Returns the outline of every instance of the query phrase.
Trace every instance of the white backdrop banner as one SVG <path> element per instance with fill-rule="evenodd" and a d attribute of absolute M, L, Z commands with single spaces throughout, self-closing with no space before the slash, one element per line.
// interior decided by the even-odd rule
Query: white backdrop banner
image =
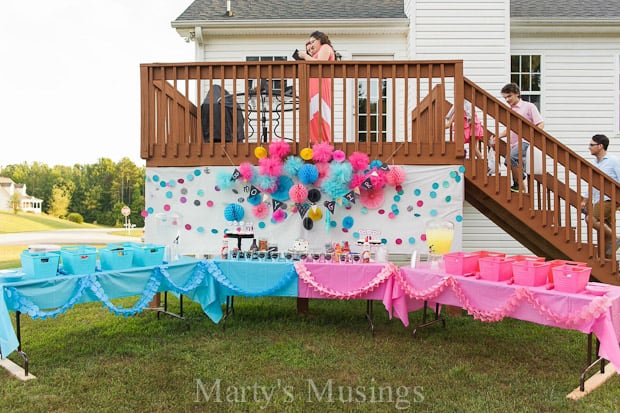
<path fill-rule="evenodd" d="M 297 238 L 308 240 L 312 251 L 322 251 L 326 243 L 348 241 L 353 251 L 360 251 L 355 243 L 368 237 L 381 241 L 390 253 L 410 254 L 414 251 L 427 252 L 425 228 L 427 220 L 451 221 L 454 225 L 454 239 L 451 251 L 461 250 L 462 228 L 462 212 L 464 196 L 464 170 L 462 165 L 434 166 L 397 166 L 404 177 L 397 185 L 384 185 L 371 191 L 360 190 L 365 184 L 358 178 L 359 187 L 337 197 L 323 185 L 304 184 L 296 187 L 301 193 L 290 199 L 288 192 L 292 185 L 298 184 L 297 179 L 290 179 L 274 192 L 261 191 L 260 186 L 239 178 L 237 167 L 169 167 L 147 168 L 145 210 L 141 212 L 145 219 L 145 242 L 171 245 L 178 236 L 179 252 L 186 254 L 218 254 L 226 232 L 235 232 L 237 227 L 253 227 L 255 239 L 265 239 L 270 244 L 277 244 L 280 250 L 290 249 Z M 243 240 L 242 249 L 249 249 L 251 240 Z M 236 246 L 236 241 L 229 240 L 230 248 Z M 371 180 L 367 179 L 365 183 L 372 188 Z M 305 190 L 310 194 L 304 198 Z"/>

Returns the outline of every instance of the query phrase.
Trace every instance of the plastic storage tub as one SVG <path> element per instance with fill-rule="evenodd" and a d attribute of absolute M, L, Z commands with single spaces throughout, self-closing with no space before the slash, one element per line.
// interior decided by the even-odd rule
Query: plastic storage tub
<path fill-rule="evenodd" d="M 101 268 L 103 271 L 116 270 L 121 270 L 130 268 L 133 266 L 134 254 L 134 249 L 130 247 L 117 247 L 115 248 L 103 248 L 99 249 L 99 253 Z"/>
<path fill-rule="evenodd" d="M 97 254 L 97 248 L 90 246 L 67 246 L 61 248 L 60 253 L 62 260 L 62 266 L 63 272 L 74 275 L 81 274 L 89 274 L 95 272 L 96 268 Z"/>
<path fill-rule="evenodd" d="M 479 253 L 463 252 L 454 252 L 446 254 L 443 256 L 445 272 L 449 274 L 462 275 L 469 275 L 475 273 L 478 265 Z"/>
<path fill-rule="evenodd" d="M 512 266 L 515 261 L 511 258 L 494 256 L 489 256 L 478 259 L 480 270 L 480 278 L 492 281 L 504 281 L 509 280 L 512 276 Z"/>
<path fill-rule="evenodd" d="M 36 278 L 43 278 L 52 277 L 56 275 L 58 271 L 60 256 L 58 252 L 32 252 L 28 250 L 24 250 L 20 255 L 22 270 L 28 276 Z"/>
<path fill-rule="evenodd" d="M 560 265 L 552 268 L 554 283 L 554 289 L 558 291 L 572 293 L 578 293 L 584 291 L 590 278 L 591 268 L 586 266 L 564 265 Z"/>
<path fill-rule="evenodd" d="M 512 266 L 514 284 L 529 286 L 540 286 L 546 284 L 547 282 L 550 265 L 548 262 L 526 260 L 514 262 Z"/>

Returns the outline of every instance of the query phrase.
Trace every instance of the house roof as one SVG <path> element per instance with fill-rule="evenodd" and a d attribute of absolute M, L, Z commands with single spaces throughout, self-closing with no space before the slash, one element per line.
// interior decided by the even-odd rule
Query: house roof
<path fill-rule="evenodd" d="M 243 1 L 231 0 L 232 17 L 226 16 L 226 0 L 195 0 L 175 21 L 231 20 L 266 20 L 273 19 L 296 20 L 313 20 L 336 19 L 341 20 L 356 19 L 406 19 L 407 17 L 404 12 L 403 0 L 365 0 L 361 8 L 359 0 L 340 0 L 336 1 L 322 0 L 298 0 L 293 2 L 289 0 L 261 0 Z"/>
<path fill-rule="evenodd" d="M 603 20 L 616 19 L 620 18 L 620 1 L 597 0 L 510 0 L 510 7 L 511 18 L 543 20 L 569 19 L 580 20 Z"/>
<path fill-rule="evenodd" d="M 226 0 L 196 0 L 175 20 L 179 22 L 185 21 L 244 20 L 267 20 L 271 19 L 294 20 L 326 20 L 389 19 L 406 19 L 403 0 L 364 0 L 362 8 L 359 0 L 298 0 L 294 2 L 287 0 L 257 0 L 247 1 L 231 0 L 231 8 L 234 14 L 232 17 L 226 16 Z M 620 1 L 595 0 L 510 0 L 511 18 L 539 20 L 564 20 L 568 19 L 583 20 L 607 20 L 620 18 Z"/>

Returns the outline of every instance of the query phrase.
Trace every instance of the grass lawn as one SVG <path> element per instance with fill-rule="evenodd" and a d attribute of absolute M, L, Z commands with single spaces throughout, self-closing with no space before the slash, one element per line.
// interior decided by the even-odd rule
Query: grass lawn
<path fill-rule="evenodd" d="M 30 359 L 30 370 L 38 379 L 22 383 L 0 368 L 0 412 L 370 412 L 418 411 L 435 412 L 618 412 L 620 403 L 620 377 L 616 376 L 581 401 L 566 400 L 566 395 L 578 386 L 580 373 L 585 364 L 586 336 L 581 333 L 509 319 L 496 323 L 482 323 L 469 316 L 447 316 L 447 328 L 435 325 L 419 331 L 415 340 L 398 319 L 389 320 L 381 303 L 374 303 L 376 332 L 372 337 L 365 316 L 365 301 L 310 300 L 310 313 L 298 316 L 294 298 L 235 298 L 235 314 L 228 321 L 225 331 L 206 317 L 198 304 L 185 300 L 185 312 L 191 327 L 188 331 L 183 321 L 148 311 L 131 318 L 116 317 L 96 303 L 80 304 L 55 319 L 35 320 L 22 316 L 22 344 Z M 19 267 L 19 254 L 25 246 L 0 247 L 0 268 Z M 117 305 L 132 306 L 134 299 L 113 300 Z M 421 320 L 420 311 L 410 315 L 413 326 Z M 178 299 L 171 297 L 171 310 L 178 311 Z M 16 353 L 8 357 L 21 365 Z"/>
<path fill-rule="evenodd" d="M 130 318 L 115 317 L 96 304 L 84 304 L 53 320 L 35 321 L 23 316 L 23 348 L 31 358 L 31 371 L 38 379 L 23 383 L 0 371 L 0 411 L 25 412 L 107 411 L 122 412 L 257 412 L 381 412 L 400 411 L 465 412 L 578 412 L 582 411 L 617 412 L 620 392 L 620 380 L 615 376 L 601 388 L 579 401 L 566 400 L 565 396 L 578 384 L 579 371 L 583 367 L 586 338 L 583 334 L 509 319 L 500 323 L 484 324 L 469 317 L 449 317 L 446 329 L 436 325 L 418 332 L 416 339 L 398 320 L 390 320 L 375 302 L 376 335 L 371 336 L 365 316 L 364 301 L 311 300 L 309 316 L 296 315 L 294 298 L 236 298 L 236 314 L 229 320 L 225 331 L 206 318 L 197 304 L 190 302 L 184 308 L 192 326 L 188 331 L 182 321 L 168 317 L 157 318 L 152 311 Z M 178 310 L 178 301 L 173 299 L 172 310 Z M 420 312 L 410 315 L 415 322 L 420 316 Z M 119 300 L 128 306 L 132 300 Z"/>

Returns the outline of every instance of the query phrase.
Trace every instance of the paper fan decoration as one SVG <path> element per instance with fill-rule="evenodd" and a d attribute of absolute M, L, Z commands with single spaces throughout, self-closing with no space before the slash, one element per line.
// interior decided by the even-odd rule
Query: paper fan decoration
<path fill-rule="evenodd" d="M 314 205 L 313 205 L 308 212 L 308 216 L 312 221 L 316 221 L 320 220 L 323 216 L 323 214 L 321 210 L 318 206 Z"/>
<path fill-rule="evenodd" d="M 384 193 L 382 189 L 370 189 L 372 190 L 361 191 L 359 199 L 361 204 L 365 207 L 369 209 L 377 209 L 383 204 L 384 200 Z"/>

